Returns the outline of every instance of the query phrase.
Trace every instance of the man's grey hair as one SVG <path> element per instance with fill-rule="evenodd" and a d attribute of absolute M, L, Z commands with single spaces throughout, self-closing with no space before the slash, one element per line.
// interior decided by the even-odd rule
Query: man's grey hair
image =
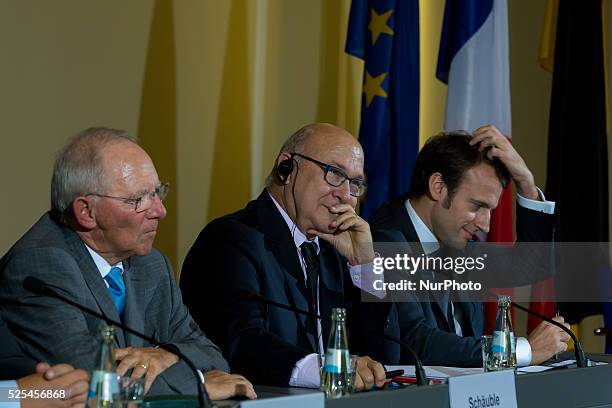
<path fill-rule="evenodd" d="M 136 139 L 123 130 L 101 127 L 93 127 L 84 130 L 75 135 L 58 153 L 55 159 L 51 184 L 51 210 L 62 218 L 72 213 L 71 204 L 76 197 L 89 193 L 104 193 L 108 186 L 105 179 L 102 152 L 106 146 L 115 143 L 125 141 L 136 143 Z"/>
<path fill-rule="evenodd" d="M 284 143 L 280 149 L 278 154 L 276 157 L 273 168 L 267 177 L 265 181 L 265 186 L 270 187 L 273 183 L 276 172 L 276 162 L 279 156 L 283 153 L 292 153 L 299 152 L 301 146 L 305 144 L 306 140 L 315 132 L 314 125 L 306 125 L 291 135 Z M 294 160 L 298 160 L 295 157 Z"/>

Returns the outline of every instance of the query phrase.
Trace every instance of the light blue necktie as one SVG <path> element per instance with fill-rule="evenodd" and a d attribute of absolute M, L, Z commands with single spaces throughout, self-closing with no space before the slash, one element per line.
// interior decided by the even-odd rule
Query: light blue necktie
<path fill-rule="evenodd" d="M 105 279 L 109 286 L 108 289 L 111 296 L 112 297 L 119 315 L 122 316 L 125 307 L 126 295 L 126 291 L 124 282 L 122 276 L 122 272 L 121 268 L 117 267 L 113 267 L 104 279 Z"/>

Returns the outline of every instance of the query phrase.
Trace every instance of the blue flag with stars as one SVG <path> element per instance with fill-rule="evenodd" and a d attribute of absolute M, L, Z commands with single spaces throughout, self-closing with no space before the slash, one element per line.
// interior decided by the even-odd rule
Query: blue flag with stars
<path fill-rule="evenodd" d="M 382 204 L 408 190 L 411 172 L 418 152 L 419 132 L 419 11 L 418 0 L 352 0 L 349 25 L 345 52 L 364 60 L 365 64 L 359 139 L 365 151 L 365 172 L 368 179 L 368 193 L 361 207 L 361 214 L 367 221 Z"/>

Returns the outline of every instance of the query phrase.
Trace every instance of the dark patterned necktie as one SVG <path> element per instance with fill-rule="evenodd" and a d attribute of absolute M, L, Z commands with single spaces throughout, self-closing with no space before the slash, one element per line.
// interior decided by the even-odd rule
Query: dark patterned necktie
<path fill-rule="evenodd" d="M 309 298 L 309 304 L 310 312 L 317 314 L 318 310 L 317 306 L 318 290 L 319 261 L 315 243 L 306 241 L 301 246 L 301 251 L 306 267 L 306 273 Z M 314 335 L 315 339 L 318 339 L 318 333 L 316 319 L 310 319 L 313 323 L 312 332 Z"/>

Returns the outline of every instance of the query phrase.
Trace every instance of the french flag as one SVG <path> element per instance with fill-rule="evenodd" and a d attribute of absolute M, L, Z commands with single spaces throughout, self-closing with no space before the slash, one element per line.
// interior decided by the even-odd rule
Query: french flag
<path fill-rule="evenodd" d="M 506 137 L 511 138 L 511 117 L 509 71 L 508 21 L 506 0 L 447 0 L 446 4 L 436 72 L 436 77 L 448 85 L 445 119 L 445 129 L 450 130 L 464 130 L 472 132 L 481 126 L 488 124 L 495 125 Z M 498 206 L 492 215 L 490 230 L 488 236 L 482 238 L 492 242 L 513 242 L 513 217 L 511 184 L 503 193 Z M 497 304 L 490 303 L 485 305 L 485 333 L 491 333 L 495 319 Z M 496 291 L 513 296 L 513 289 Z"/>
<path fill-rule="evenodd" d="M 511 137 L 511 116 L 509 78 L 509 59 L 507 5 L 506 0 L 447 0 L 446 5 L 437 66 L 436 77 L 448 85 L 448 92 L 445 119 L 445 128 L 449 130 L 465 130 L 470 132 L 485 124 L 494 124 L 504 135 Z"/>

